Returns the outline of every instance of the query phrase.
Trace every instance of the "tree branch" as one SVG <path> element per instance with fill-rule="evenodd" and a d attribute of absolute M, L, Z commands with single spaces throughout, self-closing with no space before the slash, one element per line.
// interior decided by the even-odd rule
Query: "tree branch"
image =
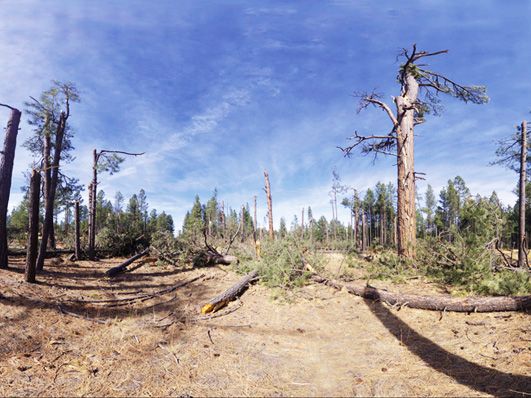
<path fill-rule="evenodd" d="M 0 103 L 0 106 L 9 108 L 9 109 L 13 110 L 17 110 L 17 109 L 11 106 L 6 104 Z"/>

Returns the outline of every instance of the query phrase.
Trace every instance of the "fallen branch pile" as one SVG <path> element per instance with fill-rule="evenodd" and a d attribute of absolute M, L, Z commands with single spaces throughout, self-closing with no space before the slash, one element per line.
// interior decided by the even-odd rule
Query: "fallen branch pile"
<path fill-rule="evenodd" d="M 393 306 L 407 306 L 411 308 L 438 311 L 467 312 L 491 312 L 514 311 L 525 311 L 531 309 L 531 296 L 497 297 L 470 297 L 462 299 L 444 296 L 426 296 L 407 294 L 394 293 L 372 287 L 367 285 L 363 286 L 347 285 L 328 279 L 316 274 L 311 276 L 313 281 L 332 287 L 338 290 L 345 289 L 350 293 L 371 300 L 379 300 Z"/>

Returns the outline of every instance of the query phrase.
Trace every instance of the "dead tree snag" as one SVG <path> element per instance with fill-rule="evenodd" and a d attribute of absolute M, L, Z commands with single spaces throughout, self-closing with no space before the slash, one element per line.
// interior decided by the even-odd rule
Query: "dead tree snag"
<path fill-rule="evenodd" d="M 25 281 L 32 283 L 36 281 L 35 277 L 36 273 L 36 263 L 38 251 L 38 239 L 39 221 L 40 199 L 40 190 L 41 176 L 39 171 L 35 169 L 33 170 L 30 182 L 29 203 L 28 213 L 29 215 L 29 227 L 27 243 L 26 268 L 25 269 Z"/>
<path fill-rule="evenodd" d="M 265 185 L 265 191 L 267 200 L 268 212 L 269 231 L 269 235 L 270 239 L 274 239 L 273 215 L 272 208 L 272 203 L 271 188 L 270 183 L 269 176 L 267 171 L 264 171 Z"/>
<path fill-rule="evenodd" d="M 356 131 L 351 139 L 355 142 L 351 145 L 341 149 L 347 157 L 356 147 L 361 147 L 361 153 L 365 155 L 370 154 L 376 156 L 380 154 L 393 156 L 397 158 L 397 249 L 400 256 L 412 258 L 416 253 L 416 220 L 414 150 L 414 130 L 415 126 L 425 121 L 425 116 L 431 112 L 437 114 L 441 109 L 438 94 L 448 94 L 465 102 L 480 104 L 487 102 L 486 89 L 481 86 L 467 86 L 461 85 L 438 73 L 424 68 L 427 64 L 417 63 L 422 59 L 447 53 L 447 50 L 434 52 L 418 51 L 414 44 L 411 52 L 405 49 L 401 51 L 400 56 L 405 59 L 398 72 L 398 80 L 400 84 L 400 95 L 392 98 L 396 108 L 395 112 L 382 100 L 382 96 L 374 92 L 357 94 L 361 98 L 358 112 L 370 106 L 383 110 L 390 120 L 392 125 L 390 132 L 386 134 L 360 135 Z"/>
<path fill-rule="evenodd" d="M 0 268 L 8 268 L 8 250 L 7 227 L 7 215 L 12 179 L 13 167 L 15 155 L 17 137 L 21 114 L 19 110 L 8 105 L 0 104 L 0 106 L 6 107 L 11 110 L 11 115 L 7 124 L 2 155 L 0 162 Z"/>

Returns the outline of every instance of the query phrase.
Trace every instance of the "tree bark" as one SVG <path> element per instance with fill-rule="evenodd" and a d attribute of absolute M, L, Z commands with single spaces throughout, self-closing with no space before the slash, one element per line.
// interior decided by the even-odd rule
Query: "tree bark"
<path fill-rule="evenodd" d="M 32 283 L 36 283 L 36 263 L 38 252 L 38 239 L 39 223 L 40 201 L 40 192 L 41 176 L 38 170 L 33 169 L 30 182 L 29 203 L 28 213 L 29 215 L 29 227 L 27 243 L 26 265 L 25 272 L 25 281 Z"/>
<path fill-rule="evenodd" d="M 241 242 L 244 242 L 245 240 L 245 216 L 244 205 L 242 205 L 241 210 L 241 215 L 240 219 L 241 225 Z"/>
<path fill-rule="evenodd" d="M 56 193 L 56 189 L 58 181 L 58 176 L 60 160 L 66 123 L 66 114 L 62 111 L 61 113 L 56 132 L 54 154 L 53 159 L 51 176 L 49 189 L 45 198 L 45 216 L 43 226 L 43 231 L 41 239 L 41 243 L 39 253 L 37 260 L 37 270 L 42 270 L 44 266 L 44 261 L 46 254 L 46 250 L 50 234 L 53 227 L 53 216 L 54 204 Z"/>
<path fill-rule="evenodd" d="M 265 189 L 267 200 L 268 211 L 269 231 L 269 235 L 270 239 L 274 240 L 273 214 L 272 209 L 272 200 L 270 183 L 269 176 L 267 171 L 264 171 L 265 183 Z"/>
<path fill-rule="evenodd" d="M 88 256 L 90 260 L 94 260 L 95 256 L 95 248 L 96 226 L 96 219 L 97 185 L 97 173 L 98 157 L 98 153 L 95 148 L 93 151 L 93 176 L 91 184 L 92 190 L 91 188 L 90 194 L 89 227 Z"/>
<path fill-rule="evenodd" d="M 361 251 L 364 252 L 367 250 L 367 228 L 366 215 L 364 211 L 362 211 L 362 242 Z"/>
<path fill-rule="evenodd" d="M 416 221 L 415 188 L 414 149 L 414 118 L 415 106 L 417 101 L 419 86 L 417 81 L 411 71 L 406 71 L 404 94 L 395 98 L 395 102 L 397 109 L 397 115 L 403 115 L 399 119 L 399 124 L 397 128 L 397 183 L 398 187 L 397 194 L 397 238 L 398 254 L 403 257 L 414 258 L 416 254 Z"/>
<path fill-rule="evenodd" d="M 21 112 L 17 109 L 9 107 L 11 110 L 11 115 L 7 124 L 2 157 L 0 161 L 0 268 L 8 268 L 8 248 L 7 225 L 7 215 L 12 179 L 13 168 L 16 146 L 16 142 L 21 115 Z"/>
<path fill-rule="evenodd" d="M 258 276 L 258 271 L 254 270 L 246 275 L 237 283 L 227 290 L 221 294 L 212 299 L 206 304 L 202 307 L 201 312 L 203 314 L 211 313 L 216 311 L 222 308 L 228 304 L 232 300 L 236 298 L 247 286 L 250 282 Z"/>
<path fill-rule="evenodd" d="M 519 191 L 519 214 L 518 259 L 518 267 L 523 268 L 527 267 L 526 240 L 526 233 L 525 229 L 526 223 L 526 178 L 527 156 L 527 122 L 524 120 L 521 125 L 521 147 L 520 168 Z"/>
<path fill-rule="evenodd" d="M 80 205 L 79 201 L 75 201 L 75 244 L 74 248 L 75 252 L 74 252 L 76 261 L 81 259 L 81 254 L 80 233 Z"/>
<path fill-rule="evenodd" d="M 345 285 L 314 274 L 312 280 L 332 287 L 338 290 L 345 289 L 350 293 L 367 299 L 383 301 L 390 305 L 397 306 L 407 306 L 411 308 L 438 311 L 465 312 L 469 313 L 474 312 L 491 312 L 514 311 L 523 311 L 531 309 L 531 296 L 487 297 L 469 297 L 464 299 L 447 296 L 424 296 L 408 294 L 399 294 L 390 292 L 365 285 L 353 286 L 355 285 Z"/>
<path fill-rule="evenodd" d="M 356 206 L 354 209 L 353 216 L 353 238 L 355 247 L 357 248 L 359 247 L 358 236 L 358 228 L 359 220 L 358 218 L 359 214 L 359 210 Z"/>

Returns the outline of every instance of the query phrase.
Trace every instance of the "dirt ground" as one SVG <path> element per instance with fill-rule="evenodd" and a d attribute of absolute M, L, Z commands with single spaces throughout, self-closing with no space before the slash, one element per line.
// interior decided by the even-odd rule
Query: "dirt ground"
<path fill-rule="evenodd" d="M 531 392 L 531 329 L 529 315 L 521 313 L 470 314 L 440 313 L 404 308 L 399 310 L 320 285 L 309 285 L 279 300 L 273 300 L 271 290 L 256 284 L 218 317 L 203 319 L 199 314 L 200 306 L 241 278 L 233 272 L 217 268 L 183 271 L 170 267 L 148 264 L 114 280 L 101 277 L 105 271 L 120 259 L 75 263 L 48 261 L 37 285 L 23 283 L 23 258 L 13 258 L 11 270 L 0 270 L 0 396 L 390 396 L 529 396 Z M 387 286 L 393 290 L 440 293 L 440 289 L 417 279 L 403 286 Z"/>

